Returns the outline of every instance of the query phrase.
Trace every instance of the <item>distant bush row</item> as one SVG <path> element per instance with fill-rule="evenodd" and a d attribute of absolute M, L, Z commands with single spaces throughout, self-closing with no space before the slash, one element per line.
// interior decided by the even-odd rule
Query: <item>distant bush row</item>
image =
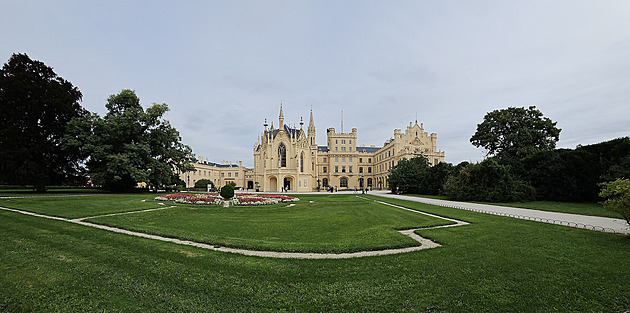
<path fill-rule="evenodd" d="M 499 202 L 513 202 L 538 200 L 559 201 L 590 202 L 601 200 L 598 196 L 602 183 L 612 181 L 618 178 L 630 178 L 630 137 L 625 137 L 587 146 L 580 146 L 575 149 L 559 149 L 539 152 L 525 158 L 504 158 L 492 157 L 475 164 L 464 162 L 454 166 L 448 163 L 443 163 L 430 167 L 423 157 L 407 160 L 402 160 L 391 170 L 389 179 L 390 187 L 403 193 L 411 193 L 433 195 L 444 195 L 453 200 Z"/>

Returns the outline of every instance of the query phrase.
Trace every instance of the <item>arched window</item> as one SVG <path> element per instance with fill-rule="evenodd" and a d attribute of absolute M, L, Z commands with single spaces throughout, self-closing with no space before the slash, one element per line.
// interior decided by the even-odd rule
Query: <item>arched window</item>
<path fill-rule="evenodd" d="M 344 188 L 343 187 L 347 188 L 348 186 L 348 179 L 344 177 L 340 178 L 340 187 Z"/>
<path fill-rule="evenodd" d="M 367 186 L 370 187 L 374 184 L 373 183 L 372 178 L 368 178 L 367 181 Z"/>
<path fill-rule="evenodd" d="M 328 180 L 327 178 L 323 178 L 322 183 L 322 184 L 324 187 L 328 187 Z"/>
<path fill-rule="evenodd" d="M 277 166 L 282 167 L 286 167 L 286 147 L 281 143 L 278 149 L 279 165 Z"/>
<path fill-rule="evenodd" d="M 300 172 L 304 172 L 304 153 L 302 152 L 300 156 Z"/>

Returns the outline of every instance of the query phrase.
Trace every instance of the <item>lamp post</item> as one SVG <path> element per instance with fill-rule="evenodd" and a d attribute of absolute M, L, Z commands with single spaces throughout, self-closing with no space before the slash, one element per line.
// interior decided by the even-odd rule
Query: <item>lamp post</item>
<path fill-rule="evenodd" d="M 190 190 L 190 175 L 188 171 L 187 173 L 187 192 L 191 191 Z"/>

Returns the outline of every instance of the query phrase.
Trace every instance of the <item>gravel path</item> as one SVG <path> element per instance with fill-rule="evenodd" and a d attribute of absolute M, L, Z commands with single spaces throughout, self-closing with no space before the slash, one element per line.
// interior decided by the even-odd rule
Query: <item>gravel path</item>
<path fill-rule="evenodd" d="M 377 191 L 370 194 L 383 197 L 406 200 L 439 206 L 447 207 L 503 216 L 549 223 L 598 231 L 626 234 L 630 234 L 630 229 L 625 220 L 611 218 L 546 211 L 482 204 L 434 199 L 392 194 L 385 191 Z"/>
<path fill-rule="evenodd" d="M 149 234 L 113 227 L 86 222 L 85 219 L 104 216 L 139 213 L 157 210 L 167 209 L 172 207 L 157 208 L 139 211 L 127 212 L 72 219 L 51 216 L 20 210 L 0 207 L 0 209 L 13 212 L 37 217 L 63 221 L 128 235 L 185 245 L 216 251 L 232 253 L 253 256 L 275 258 L 310 259 L 342 259 L 395 254 L 405 253 L 438 247 L 441 245 L 414 233 L 418 228 L 397 231 L 398 232 L 415 240 L 421 244 L 418 246 L 395 249 L 389 249 L 370 251 L 364 251 L 349 253 L 314 253 L 280 252 L 269 251 L 249 250 L 216 246 L 208 244 Z M 469 223 L 432 214 L 413 210 L 399 206 L 383 202 L 359 197 L 369 201 L 375 201 L 382 204 L 449 221 L 453 224 L 424 228 L 421 229 L 432 229 L 467 225 Z"/>

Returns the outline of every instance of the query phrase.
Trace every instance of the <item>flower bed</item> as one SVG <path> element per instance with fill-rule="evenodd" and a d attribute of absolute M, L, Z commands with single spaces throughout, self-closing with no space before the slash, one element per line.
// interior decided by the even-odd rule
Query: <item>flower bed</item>
<path fill-rule="evenodd" d="M 289 202 L 295 202 L 299 201 L 299 198 L 292 197 L 281 195 L 270 195 L 258 194 L 244 193 L 242 194 L 236 194 L 231 200 L 231 205 L 242 206 L 249 206 L 268 205 Z M 171 201 L 176 203 L 206 205 L 222 205 L 224 201 L 221 196 L 216 193 L 188 194 L 189 193 L 178 193 L 174 194 L 155 197 L 155 200 L 160 201 Z"/>

